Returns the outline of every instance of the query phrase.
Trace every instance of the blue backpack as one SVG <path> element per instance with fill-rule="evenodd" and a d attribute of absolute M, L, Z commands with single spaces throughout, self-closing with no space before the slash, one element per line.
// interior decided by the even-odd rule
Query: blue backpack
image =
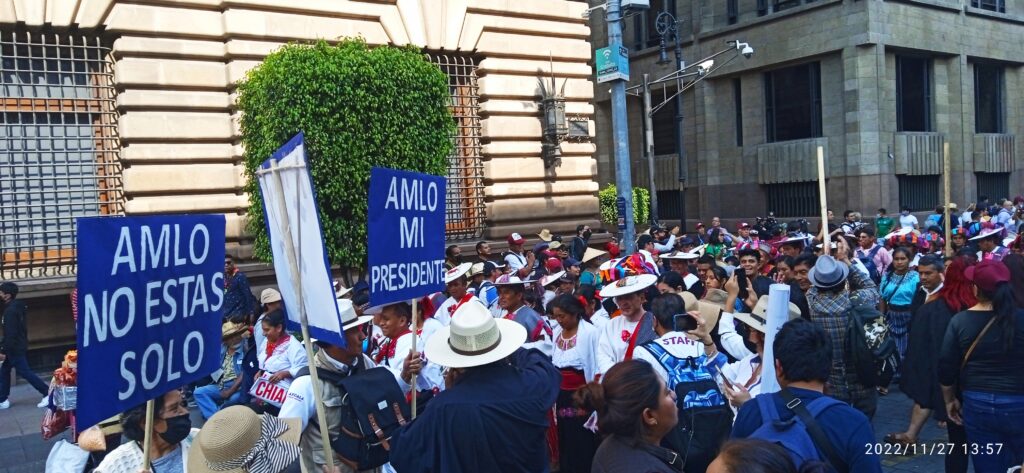
<path fill-rule="evenodd" d="M 881 279 L 881 275 L 879 269 L 874 261 L 875 256 L 881 248 L 881 246 L 876 244 L 866 256 L 859 256 L 857 257 L 865 267 L 868 273 L 870 278 L 874 281 L 876 285 L 880 283 Z M 857 255 L 861 254 L 863 250 L 858 248 Z"/>
<path fill-rule="evenodd" d="M 717 455 L 721 445 L 728 437 L 731 430 L 733 416 L 727 400 L 720 390 L 715 378 L 715 371 L 706 366 L 707 356 L 679 358 L 670 354 L 656 341 L 640 345 L 653 355 L 668 373 L 668 387 L 674 390 L 677 396 L 678 418 L 678 425 L 663 438 L 662 445 L 680 454 L 684 460 L 684 471 L 704 471 Z"/>
<path fill-rule="evenodd" d="M 759 395 L 754 398 L 763 420 L 762 425 L 750 435 L 750 437 L 765 440 L 779 445 L 788 451 L 798 469 L 806 462 L 827 462 L 837 471 L 845 471 L 838 468 L 845 463 L 839 457 L 816 421 L 817 416 L 830 407 L 845 403 L 827 396 L 819 397 L 804 406 L 800 400 L 784 389 L 779 393 L 787 403 L 787 407 L 795 414 L 787 420 L 782 420 L 774 400 L 774 396 L 770 394 Z M 818 451 L 826 453 L 824 459 Z"/>

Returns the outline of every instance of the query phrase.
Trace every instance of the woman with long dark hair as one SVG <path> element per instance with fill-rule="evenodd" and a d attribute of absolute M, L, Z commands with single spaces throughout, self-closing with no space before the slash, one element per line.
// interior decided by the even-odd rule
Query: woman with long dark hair
<path fill-rule="evenodd" d="M 936 255 L 929 255 L 921 258 L 917 269 L 921 283 L 921 290 L 916 293 L 912 304 L 914 313 L 909 333 L 907 355 L 902 366 L 901 391 L 914 401 L 907 430 L 885 436 L 886 442 L 908 446 L 917 443 L 919 434 L 930 416 L 934 415 L 941 423 L 946 421 L 945 406 L 938 380 L 938 365 L 935 354 L 940 352 L 943 338 L 953 315 L 976 304 L 972 284 L 965 279 L 964 274 L 967 264 L 963 257 L 954 258 L 947 266 Z M 952 448 L 945 457 L 947 473 L 961 473 L 967 471 L 967 457 L 964 448 Z M 963 445 L 966 436 L 962 427 L 952 423 L 947 423 L 950 444 Z"/>
<path fill-rule="evenodd" d="M 975 470 L 979 472 L 1002 472 L 1024 461 L 1024 311 L 1015 304 L 1010 284 L 1010 272 L 1002 262 L 983 261 L 965 270 L 965 277 L 976 286 L 977 304 L 954 316 L 946 332 L 939 358 L 939 378 L 949 421 L 965 427 Z"/>
<path fill-rule="evenodd" d="M 576 391 L 587 383 L 595 381 L 597 371 L 596 354 L 599 332 L 586 318 L 585 298 L 564 294 L 555 297 L 548 306 L 557 324 L 553 332 L 554 346 L 551 361 L 562 374 L 560 390 L 555 407 L 557 423 L 559 471 L 569 473 L 587 473 L 591 471 L 591 462 L 598 444 L 597 436 L 584 426 L 592 411 L 577 408 L 574 404 L 573 397 Z"/>
<path fill-rule="evenodd" d="M 882 312 L 885 316 L 889 331 L 895 340 L 901 360 L 906 355 L 910 320 L 912 316 L 911 305 L 914 295 L 918 288 L 919 278 L 917 271 L 913 271 L 910 266 L 914 256 L 912 251 L 904 247 L 897 247 L 892 252 L 892 262 L 882 277 L 879 289 L 882 301 Z"/>
<path fill-rule="evenodd" d="M 605 437 L 593 458 L 593 473 L 679 473 L 682 469 L 682 458 L 677 453 L 659 446 L 662 438 L 678 424 L 678 415 L 675 394 L 647 362 L 639 360 L 626 360 L 615 365 L 606 372 L 601 383 L 590 383 L 578 390 L 574 398 L 578 405 L 588 411 L 596 411 L 599 432 Z"/>

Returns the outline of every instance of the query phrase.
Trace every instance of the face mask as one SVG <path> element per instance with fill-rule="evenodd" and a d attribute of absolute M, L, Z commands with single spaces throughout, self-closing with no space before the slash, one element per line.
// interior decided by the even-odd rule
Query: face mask
<path fill-rule="evenodd" d="M 164 433 L 159 433 L 160 437 L 166 442 L 171 445 L 177 445 L 189 435 L 191 428 L 191 420 L 187 413 L 182 415 L 165 419 L 167 425 L 167 429 Z"/>
<path fill-rule="evenodd" d="M 902 210 L 901 215 L 906 216 L 910 214 L 910 212 L 908 211 L 903 211 Z"/>
<path fill-rule="evenodd" d="M 589 239 L 591 236 L 592 232 L 589 230 L 583 232 L 583 236 L 585 239 Z"/>
<path fill-rule="evenodd" d="M 876 219 L 880 218 L 883 216 L 880 214 L 876 214 Z"/>
<path fill-rule="evenodd" d="M 460 255 L 456 255 L 452 258 L 454 262 L 458 263 L 462 263 L 462 256 Z"/>

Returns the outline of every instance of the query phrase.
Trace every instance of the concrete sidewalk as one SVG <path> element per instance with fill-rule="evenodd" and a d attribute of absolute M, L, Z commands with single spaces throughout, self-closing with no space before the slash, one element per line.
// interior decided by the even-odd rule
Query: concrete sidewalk
<path fill-rule="evenodd" d="M 31 386 L 23 383 L 13 387 L 10 399 L 12 408 L 0 412 L 0 473 L 44 473 L 47 454 L 59 439 L 70 439 L 70 433 L 66 432 L 48 441 L 43 440 L 40 431 L 40 423 L 45 409 L 34 407 L 40 398 Z M 894 387 L 888 395 L 880 398 L 878 411 L 873 422 L 877 441 L 881 443 L 886 433 L 905 431 L 912 405 L 911 401 Z M 884 455 L 882 459 L 883 470 L 887 472 L 925 472 L 932 473 L 944 471 L 944 458 L 940 455 L 929 455 L 919 454 L 912 456 Z M 920 436 L 920 443 L 946 443 L 946 432 L 938 428 L 934 420 L 929 420 Z M 202 421 L 197 409 L 192 409 L 193 426 L 200 428 Z"/>

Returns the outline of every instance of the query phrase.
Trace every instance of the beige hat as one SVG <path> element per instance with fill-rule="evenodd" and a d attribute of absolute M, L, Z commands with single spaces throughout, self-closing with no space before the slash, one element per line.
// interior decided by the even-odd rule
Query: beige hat
<path fill-rule="evenodd" d="M 764 333 L 766 332 L 767 316 L 767 308 L 769 299 L 769 295 L 763 295 L 758 300 L 755 306 L 750 314 L 746 313 L 734 313 L 734 317 L 754 329 Z M 788 316 L 787 321 L 795 319 L 800 317 L 800 310 L 798 306 L 791 302 L 788 303 Z"/>
<path fill-rule="evenodd" d="M 547 229 L 542 229 L 540 233 L 536 234 L 542 240 L 546 242 L 551 242 L 551 241 L 553 237 L 552 233 Z"/>
<path fill-rule="evenodd" d="M 587 247 L 585 250 L 582 260 L 585 263 L 601 256 L 608 253 L 606 251 L 598 250 L 593 248 Z"/>
<path fill-rule="evenodd" d="M 703 300 L 710 303 L 720 306 L 725 311 L 725 305 L 727 301 L 728 295 L 726 291 L 720 289 L 708 288 L 705 293 Z"/>
<path fill-rule="evenodd" d="M 683 291 L 675 293 L 683 299 L 685 309 L 687 312 L 699 310 L 698 301 L 696 297 L 691 293 L 687 291 Z"/>
<path fill-rule="evenodd" d="M 555 240 L 556 241 L 551 241 L 548 247 L 551 250 L 556 250 L 562 248 L 563 246 L 562 242 Z"/>
<path fill-rule="evenodd" d="M 277 302 L 283 300 L 279 291 L 273 288 L 267 288 L 262 291 L 260 297 L 260 303 L 265 305 L 270 303 Z"/>
<path fill-rule="evenodd" d="M 952 202 L 948 204 L 948 208 L 951 210 L 957 210 L 958 208 L 957 204 L 954 202 Z"/>
<path fill-rule="evenodd" d="M 248 332 L 249 327 L 243 323 L 237 323 L 228 321 L 222 324 L 222 340 L 225 340 L 234 336 L 242 334 L 243 339 Z"/>
<path fill-rule="evenodd" d="M 258 415 L 247 406 L 231 406 L 217 412 L 206 422 L 194 440 L 188 453 L 187 470 L 191 473 L 244 473 L 261 468 L 266 471 L 281 472 L 299 457 L 300 451 L 298 444 L 302 430 L 302 421 L 297 418 L 279 418 L 267 415 Z"/>
<path fill-rule="evenodd" d="M 480 366 L 503 359 L 522 346 L 527 338 L 526 329 L 517 322 L 501 318 L 496 319 L 484 305 L 477 300 L 470 300 L 459 307 L 452 316 L 450 326 L 440 328 L 428 339 L 425 349 L 426 358 L 438 365 L 451 368 L 463 368 Z"/>
<path fill-rule="evenodd" d="M 469 278 L 483 273 L 484 266 L 484 262 L 473 263 L 470 269 L 468 274 Z"/>

